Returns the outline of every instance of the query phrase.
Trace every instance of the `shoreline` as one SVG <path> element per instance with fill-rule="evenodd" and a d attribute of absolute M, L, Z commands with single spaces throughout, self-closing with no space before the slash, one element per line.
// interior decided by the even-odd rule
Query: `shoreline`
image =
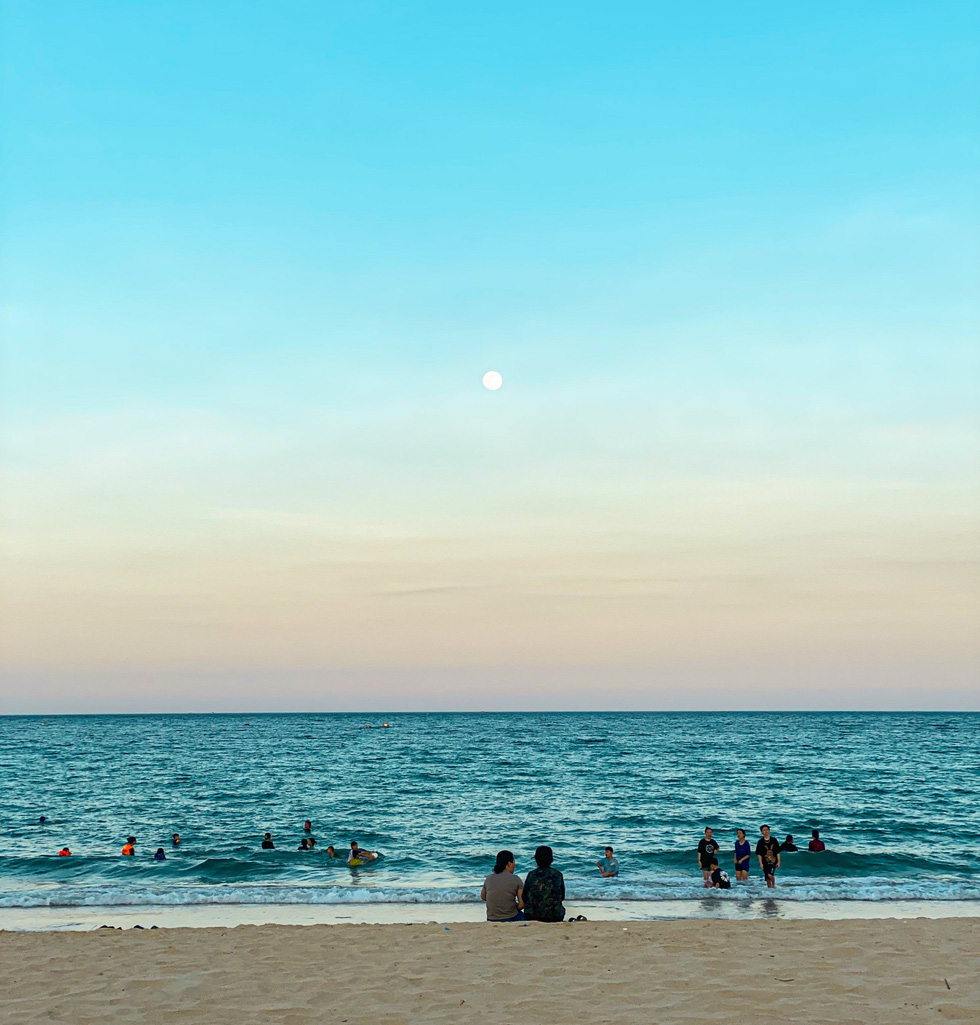
<path fill-rule="evenodd" d="M 89 931 L 104 925 L 123 928 L 194 929 L 268 925 L 291 926 L 341 925 L 403 925 L 483 923 L 486 918 L 482 902 L 432 904 L 381 903 L 293 904 L 126 905 L 67 907 L 0 908 L 0 931 L 17 932 Z M 583 915 L 592 922 L 656 922 L 689 920 L 732 921 L 855 921 L 913 919 L 980 919 L 980 901 L 797 901 L 763 897 L 735 901 L 706 897 L 696 900 L 566 901 L 568 916 Z"/>

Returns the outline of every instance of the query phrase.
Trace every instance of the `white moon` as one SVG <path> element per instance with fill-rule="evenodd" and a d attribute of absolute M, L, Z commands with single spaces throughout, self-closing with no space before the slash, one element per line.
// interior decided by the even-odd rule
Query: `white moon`
<path fill-rule="evenodd" d="M 501 387 L 503 382 L 501 374 L 492 370 L 485 373 L 482 379 L 482 383 L 488 390 L 495 391 Z"/>

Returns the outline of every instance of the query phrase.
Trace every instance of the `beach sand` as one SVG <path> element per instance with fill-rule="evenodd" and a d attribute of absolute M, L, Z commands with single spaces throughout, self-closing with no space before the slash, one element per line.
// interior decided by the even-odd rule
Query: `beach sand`
<path fill-rule="evenodd" d="M 245 926 L 229 929 L 100 930 L 92 932 L 0 933 L 0 1023 L 26 1023 L 258 1023 L 356 1025 L 394 1025 L 398 1023 L 643 1023 L 739 1022 L 748 1025 L 773 1022 L 842 1023 L 980 1022 L 980 919 L 939 920 L 586 922 L 556 925 L 420 924 L 407 925 Z"/>

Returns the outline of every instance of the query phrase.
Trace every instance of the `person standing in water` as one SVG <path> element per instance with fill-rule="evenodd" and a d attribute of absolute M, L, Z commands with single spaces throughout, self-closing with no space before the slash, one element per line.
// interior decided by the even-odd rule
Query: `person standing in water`
<path fill-rule="evenodd" d="M 69 848 L 66 846 L 59 851 L 58 856 L 63 857 L 71 856 L 72 853 Z"/>
<path fill-rule="evenodd" d="M 129 836 L 126 842 L 122 848 L 121 853 L 124 856 L 135 856 L 135 848 L 136 838 L 133 836 Z"/>
<path fill-rule="evenodd" d="M 702 872 L 704 888 L 710 887 L 710 863 L 717 854 L 720 848 L 717 842 L 713 840 L 713 830 L 707 826 L 704 831 L 704 838 L 698 843 L 698 863 Z"/>
<path fill-rule="evenodd" d="M 798 848 L 794 842 L 794 838 L 792 834 L 787 834 L 786 838 L 781 847 L 781 852 L 797 852 Z"/>
<path fill-rule="evenodd" d="M 162 847 L 159 847 L 153 856 L 154 860 L 159 861 L 166 860 L 166 856 Z"/>
<path fill-rule="evenodd" d="M 820 838 L 819 830 L 813 829 L 811 834 L 812 838 L 808 845 L 808 850 L 811 852 L 823 852 L 826 850 L 826 846 Z"/>
<path fill-rule="evenodd" d="M 481 890 L 481 900 L 486 903 L 487 922 L 512 922 L 524 920 L 523 886 L 520 879 L 514 873 L 516 866 L 514 854 L 508 850 L 502 850 L 497 853 L 495 864 L 492 873 L 487 876 Z"/>
<path fill-rule="evenodd" d="M 770 827 L 764 823 L 760 829 L 762 836 L 756 845 L 756 854 L 765 878 L 767 888 L 775 888 L 775 872 L 781 866 L 780 855 L 780 846 L 777 840 L 770 835 Z"/>
<path fill-rule="evenodd" d="M 275 849 L 275 845 L 271 837 L 271 833 L 266 832 L 261 843 L 261 848 L 267 850 L 271 850 Z"/>
<path fill-rule="evenodd" d="M 614 849 L 610 846 L 605 847 L 605 856 L 596 862 L 596 866 L 599 870 L 602 877 L 609 878 L 617 876 L 619 871 L 618 859 L 614 855 Z"/>
<path fill-rule="evenodd" d="M 181 840 L 179 833 L 174 833 L 172 836 L 172 846 L 175 847 L 180 846 Z"/>
<path fill-rule="evenodd" d="M 734 851 L 734 860 L 736 881 L 747 881 L 749 876 L 751 849 L 750 844 L 748 843 L 744 829 L 738 828 Z"/>

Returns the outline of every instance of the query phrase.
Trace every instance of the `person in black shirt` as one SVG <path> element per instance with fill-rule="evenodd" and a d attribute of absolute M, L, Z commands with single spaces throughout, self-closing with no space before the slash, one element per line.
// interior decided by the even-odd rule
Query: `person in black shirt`
<path fill-rule="evenodd" d="M 713 859 L 711 863 L 711 870 L 709 878 L 710 884 L 712 888 L 727 889 L 731 888 L 730 878 L 726 872 L 720 870 L 717 860 Z"/>
<path fill-rule="evenodd" d="M 792 834 L 788 834 L 781 847 L 781 852 L 794 852 L 798 851 L 798 847 L 794 844 L 794 838 Z"/>
<path fill-rule="evenodd" d="M 698 864 L 701 869 L 705 888 L 711 887 L 710 876 L 710 863 L 720 849 L 718 843 L 712 839 L 712 830 L 709 826 L 704 829 L 704 838 L 698 843 Z"/>
<path fill-rule="evenodd" d="M 275 849 L 275 846 L 273 842 L 271 837 L 271 833 L 267 832 L 264 834 L 264 838 L 261 843 L 261 848 L 268 850 Z"/>
<path fill-rule="evenodd" d="M 765 878 L 767 888 L 775 888 L 775 872 L 780 866 L 780 846 L 777 840 L 770 835 L 770 826 L 763 824 L 760 829 L 762 836 L 756 845 L 756 853 Z"/>

